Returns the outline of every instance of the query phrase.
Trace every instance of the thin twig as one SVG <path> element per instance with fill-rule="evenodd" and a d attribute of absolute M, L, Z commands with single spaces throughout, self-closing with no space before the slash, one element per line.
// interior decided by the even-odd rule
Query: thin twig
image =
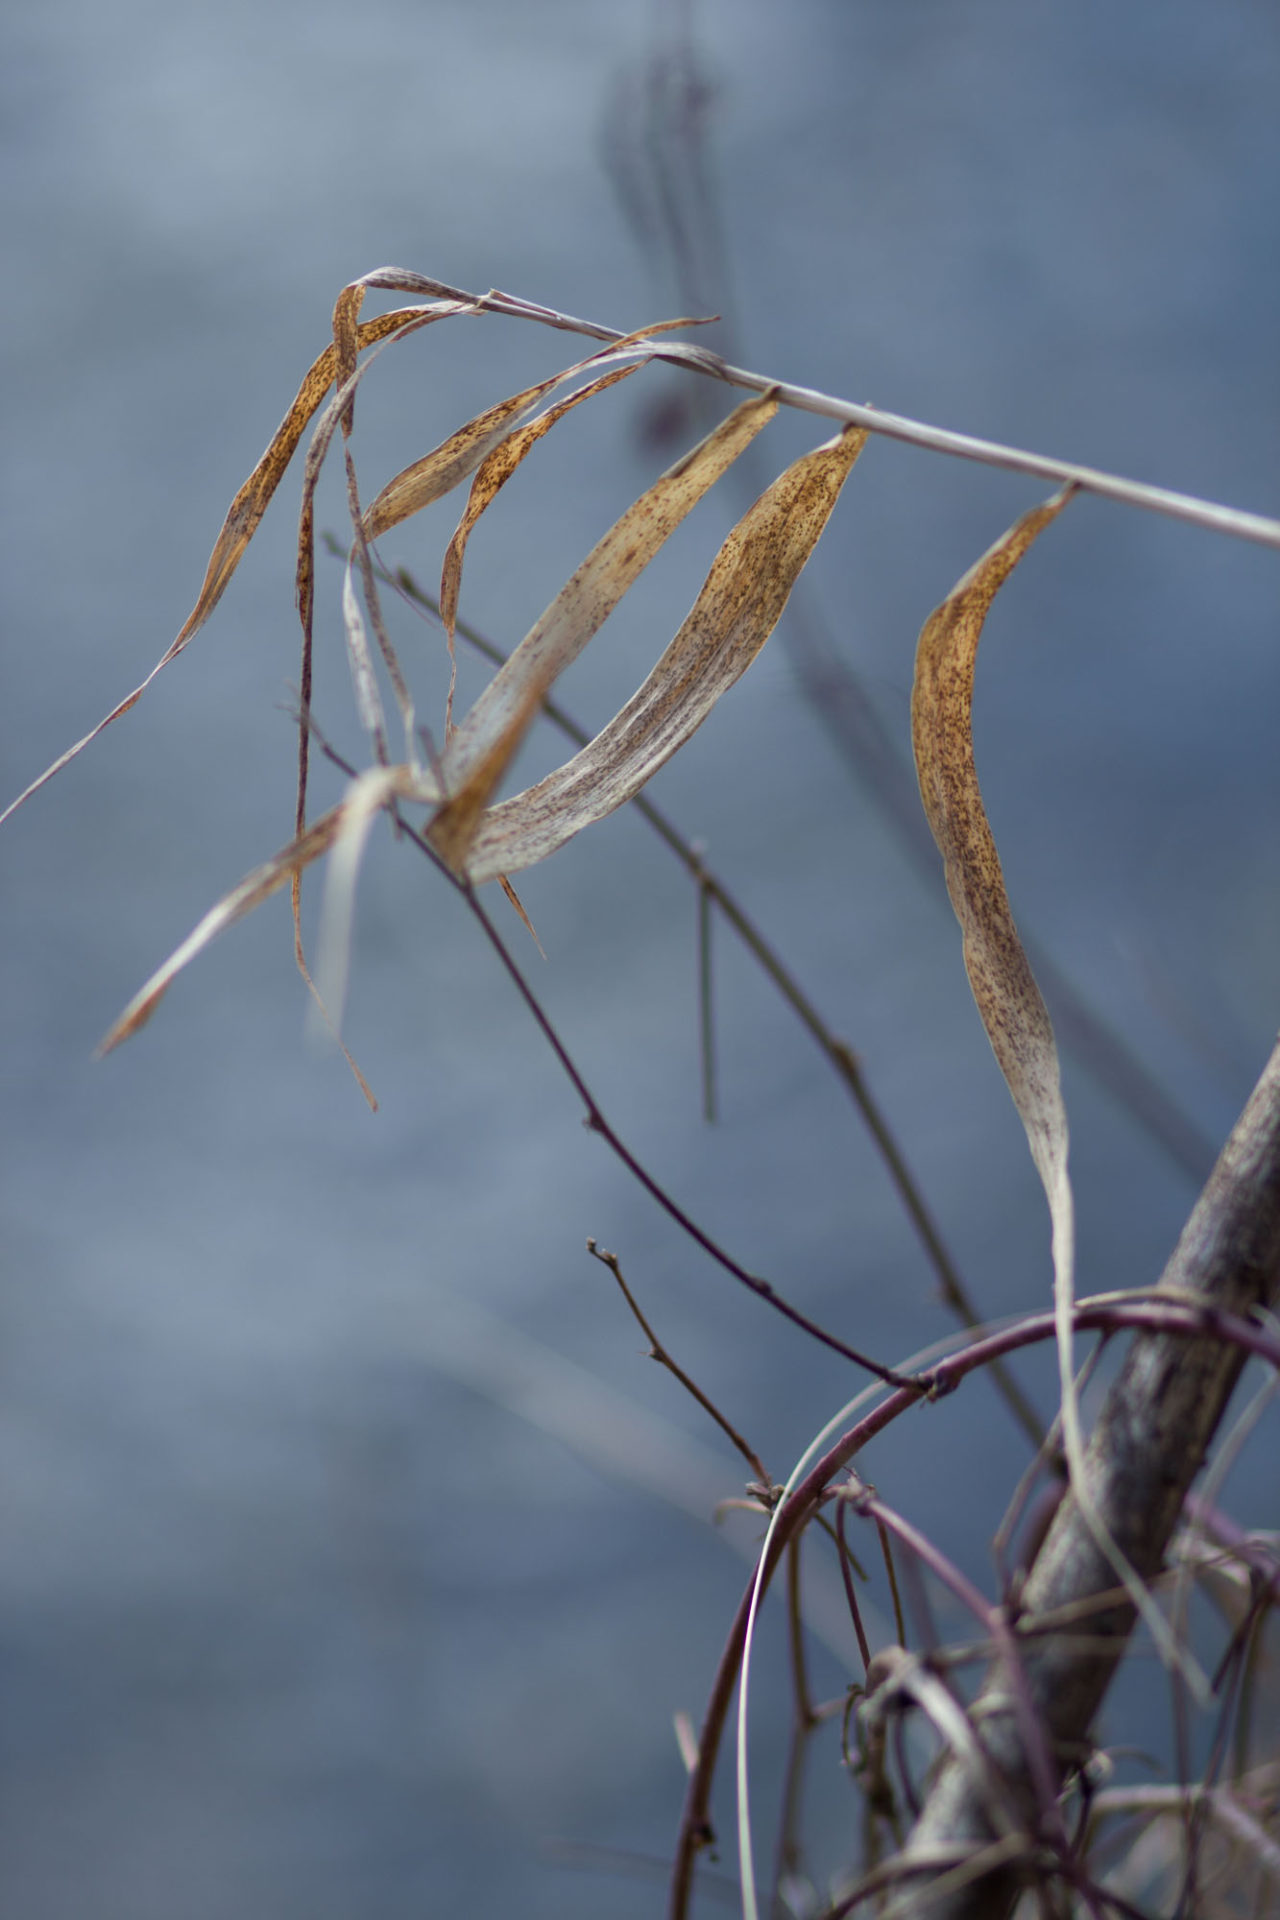
<path fill-rule="evenodd" d="M 704 1120 L 713 1125 L 717 1116 L 717 1099 L 712 950 L 712 916 L 713 894 L 705 881 L 697 888 L 697 945 L 699 1034 Z"/>
<path fill-rule="evenodd" d="M 967 1328 L 980 1326 L 981 1319 L 902 1152 L 867 1083 L 860 1060 L 851 1045 L 835 1035 L 768 942 L 723 883 L 705 864 L 700 849 L 686 838 L 643 792 L 630 802 L 685 867 L 699 889 L 700 901 L 713 902 L 810 1034 L 846 1088 L 872 1138 L 935 1275 L 943 1301 Z M 990 1368 L 994 1384 L 1033 1448 L 1042 1444 L 1044 1426 L 1010 1370 L 997 1361 Z M 438 620 L 439 603 L 404 569 L 380 569 L 381 577 Z M 585 746 L 591 736 L 552 698 L 542 702 L 543 715 L 577 746 Z M 466 621 L 456 620 L 456 631 L 483 657 L 500 667 L 508 655 Z M 330 549 L 340 555 L 336 541 Z"/>
<path fill-rule="evenodd" d="M 759 1457 L 726 1417 L 684 1369 L 676 1362 L 657 1337 L 626 1282 L 616 1255 L 598 1246 L 594 1238 L 587 1238 L 587 1251 L 612 1273 L 632 1313 L 650 1343 L 649 1357 L 667 1369 L 720 1428 L 750 1467 L 761 1494 L 767 1497 L 773 1483 Z"/>
<path fill-rule="evenodd" d="M 789 1302 L 768 1280 L 749 1271 L 696 1222 L 630 1150 L 608 1120 L 549 1017 L 472 888 L 446 865 L 426 838 L 403 819 L 395 802 L 387 807 L 398 830 L 422 853 L 466 902 L 491 947 L 583 1105 L 585 1126 L 604 1140 L 614 1154 L 658 1205 L 712 1260 L 799 1329 L 891 1387 L 918 1398 L 934 1390 L 930 1380 L 913 1381 L 865 1355 Z M 356 769 L 326 741 L 325 754 L 348 778 L 355 779 Z"/>

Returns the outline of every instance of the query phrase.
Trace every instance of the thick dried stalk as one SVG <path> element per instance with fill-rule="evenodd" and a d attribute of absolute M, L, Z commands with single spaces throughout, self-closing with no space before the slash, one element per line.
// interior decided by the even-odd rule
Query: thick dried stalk
<path fill-rule="evenodd" d="M 1207 1335 L 1192 1342 L 1164 1334 L 1139 1334 L 1106 1401 L 1086 1451 L 1087 1487 L 1107 1529 L 1131 1565 L 1147 1580 L 1157 1575 L 1191 1483 L 1203 1463 L 1244 1361 L 1240 1349 Z M 1274 1301 L 1280 1289 L 1280 1049 L 1278 1045 L 1215 1167 L 1162 1278 L 1161 1287 L 1198 1295 L 1217 1309 L 1239 1315 Z M 1114 1573 L 1073 1497 L 1065 1498 L 1027 1579 L 1020 1622 L 1025 1682 L 1063 1770 L 1080 1755 L 1134 1623 L 1130 1602 L 1106 1604 L 1091 1616 L 1087 1645 L 1071 1634 L 1033 1636 L 1036 1619 L 1115 1590 Z M 890 1909 L 892 1920 L 988 1920 L 1009 1910 L 1024 1881 L 1008 1864 L 959 1886 L 931 1890 L 927 1858 L 988 1847 L 995 1837 L 970 1770 L 950 1756 L 943 1761 L 899 1865 L 909 1873 L 912 1860 L 921 1865 Z M 1007 1676 L 993 1668 L 973 1713 L 977 1735 L 1007 1788 L 1009 1803 L 1035 1845 L 1036 1813 L 1027 1760 L 1008 1699 Z"/>

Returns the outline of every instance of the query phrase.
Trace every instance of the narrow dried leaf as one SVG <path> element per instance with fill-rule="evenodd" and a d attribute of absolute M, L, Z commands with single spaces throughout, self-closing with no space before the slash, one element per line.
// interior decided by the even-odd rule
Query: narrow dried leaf
<path fill-rule="evenodd" d="M 477 825 L 529 724 L 555 678 L 577 657 L 666 539 L 775 413 L 777 398 L 771 393 L 745 401 L 718 427 L 657 480 L 608 531 L 481 694 L 462 725 L 446 746 L 441 777 L 450 797 L 428 831 L 434 845 L 455 872 L 463 872 Z"/>
<path fill-rule="evenodd" d="M 684 318 L 656 323 L 635 332 L 546 379 L 499 402 L 474 417 L 427 454 L 398 473 L 386 484 L 365 512 L 364 527 L 367 538 L 375 540 L 453 489 L 471 474 L 512 429 L 552 390 L 589 368 L 634 355 L 651 336 L 698 323 Z"/>
<path fill-rule="evenodd" d="M 476 473 L 466 507 L 446 551 L 442 569 L 439 602 L 452 662 L 454 658 L 455 626 L 466 546 L 476 523 L 537 442 L 574 407 L 637 372 L 644 362 L 636 361 L 612 370 L 544 411 L 527 424 L 507 434 L 484 458 Z M 446 718 L 446 739 L 451 729 L 454 679 L 451 675 Z"/>
<path fill-rule="evenodd" d="M 998 856 L 980 793 L 973 753 L 971 723 L 975 661 L 984 621 L 996 593 L 1040 532 L 1060 512 L 1071 492 L 1066 488 L 1048 502 L 1028 513 L 976 563 L 924 625 L 918 644 L 912 702 L 913 746 L 924 809 L 944 861 L 948 891 L 963 934 L 965 963 L 978 1010 L 1028 1136 L 1032 1155 L 1054 1209 L 1056 1192 L 1066 1179 L 1067 1125 L 1060 1089 L 1057 1050 L 1049 1017 L 1014 925 Z"/>
<path fill-rule="evenodd" d="M 310 420 L 333 383 L 337 361 L 332 343 L 313 361 L 292 404 L 257 465 L 234 498 L 213 549 L 196 603 L 174 640 L 142 682 L 82 738 L 60 756 L 0 814 L 0 825 L 105 730 L 135 705 L 156 677 L 183 649 L 208 620 L 229 583 Z M 414 307 L 392 311 L 358 327 L 359 346 L 373 345 L 440 316 L 436 310 Z M 458 310 L 456 303 L 442 303 L 450 313 Z"/>
<path fill-rule="evenodd" d="M 317 1000 L 334 1029 L 340 1032 L 346 996 L 356 885 L 364 850 L 376 815 L 395 794 L 399 771 L 380 766 L 366 771 L 351 783 L 338 810 L 339 818 L 326 874 L 318 944 L 319 960 L 316 972 Z"/>
<path fill-rule="evenodd" d="M 314 498 L 319 476 L 338 425 L 347 419 L 357 385 L 387 342 L 376 342 L 365 361 L 337 379 L 337 390 L 317 421 L 305 458 L 297 544 L 295 597 L 302 631 L 300 675 L 299 732 L 295 833 L 300 835 L 305 827 L 310 754 L 310 724 L 313 692 L 314 526 Z M 345 289 L 335 308 L 334 364 L 337 374 L 353 360 L 355 350 L 363 343 L 361 332 L 355 325 L 361 282 Z M 412 703 L 404 679 L 381 624 L 377 621 L 378 640 L 387 660 L 408 740 L 412 741 Z M 464 303 L 443 302 L 423 311 L 418 326 L 475 309 Z M 295 944 L 303 977 L 308 978 L 301 942 L 299 885 L 295 878 L 294 891 Z M 348 454 L 349 493 L 354 493 L 354 471 Z M 354 517 L 359 531 L 358 510 Z"/>
<path fill-rule="evenodd" d="M 377 761 L 382 765 L 387 764 L 388 756 L 385 717 L 366 630 L 355 587 L 351 563 L 344 570 L 342 606 L 348 658 L 357 710 L 361 724 L 370 738 Z"/>
<path fill-rule="evenodd" d="M 1068 1167 L 1069 1135 L 1052 1025 L 1014 924 L 999 859 L 979 789 L 972 743 L 972 704 L 975 662 L 983 625 L 995 595 L 1041 531 L 1059 514 L 1076 487 L 1069 483 L 1047 502 L 1027 513 L 975 564 L 926 622 L 919 639 L 912 699 L 912 731 L 917 772 L 925 811 L 944 862 L 948 891 L 962 931 L 965 965 L 979 1013 L 1025 1129 L 1050 1210 L 1063 1443 L 1073 1489 L 1082 1514 L 1100 1548 L 1121 1580 L 1168 1660 L 1177 1665 L 1198 1695 L 1207 1689 L 1197 1665 L 1176 1646 L 1167 1623 L 1106 1529 L 1088 1490 L 1073 1357 L 1074 1207 Z"/>
<path fill-rule="evenodd" d="M 558 374 L 509 397 L 474 417 L 430 452 L 401 471 L 386 484 L 365 511 L 364 524 L 367 537 L 375 540 L 453 489 L 472 472 L 498 440 L 557 384 Z"/>
<path fill-rule="evenodd" d="M 254 870 L 208 912 L 191 933 L 137 993 L 99 1045 L 99 1056 L 107 1054 L 146 1023 L 177 974 L 222 932 L 290 882 L 293 876 L 326 852 L 333 843 L 341 824 L 343 810 L 341 805 L 322 816 L 284 850 Z"/>
<path fill-rule="evenodd" d="M 913 747 L 924 809 L 943 859 L 948 890 L 962 933 L 965 965 L 977 1007 L 1022 1122 L 1050 1207 L 1065 1442 L 1069 1466 L 1080 1493 L 1082 1449 L 1075 1394 L 1071 1330 L 1074 1248 L 1073 1200 L 1068 1170 L 1069 1136 L 1052 1025 L 1014 924 L 999 859 L 979 789 L 972 743 L 972 697 L 977 649 L 986 617 L 996 593 L 1043 528 L 1058 516 L 1070 495 L 1069 487 L 1025 515 L 981 558 L 925 623 L 918 643 L 912 701 Z"/>
<path fill-rule="evenodd" d="M 343 888 L 353 889 L 358 858 L 370 820 L 378 808 L 397 798 L 431 805 L 439 800 L 439 790 L 430 776 L 406 765 L 371 769 L 354 782 L 340 804 L 323 815 L 271 859 L 256 868 L 221 899 L 139 991 L 99 1045 L 99 1056 L 108 1053 L 144 1025 L 177 975 L 222 932 L 262 904 L 346 836 L 345 861 L 338 876 L 339 902 Z"/>
<path fill-rule="evenodd" d="M 771 634 L 796 580 L 814 548 L 867 436 L 862 429 L 850 429 L 797 460 L 762 494 L 723 543 L 690 614 L 650 675 L 610 724 L 578 754 L 537 785 L 490 809 L 481 822 L 467 861 L 467 873 L 475 884 L 530 866 L 630 799 L 700 726 L 722 694 L 741 677 Z"/>

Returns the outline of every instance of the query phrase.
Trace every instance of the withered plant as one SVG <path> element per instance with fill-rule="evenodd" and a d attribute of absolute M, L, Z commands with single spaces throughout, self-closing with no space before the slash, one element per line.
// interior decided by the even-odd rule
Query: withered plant
<path fill-rule="evenodd" d="M 1280 1564 L 1275 1542 L 1220 1508 L 1221 1465 L 1248 1433 L 1249 1410 L 1215 1460 L 1214 1440 L 1245 1361 L 1280 1364 L 1280 1049 L 1273 1056 L 1212 1171 L 1163 1277 L 1123 1293 L 1076 1297 L 1067 1127 L 1054 1031 L 1012 913 L 975 770 L 970 717 L 978 643 L 993 597 L 1081 490 L 1280 549 L 1280 522 L 928 426 L 747 372 L 678 333 L 696 322 L 672 320 L 622 334 L 495 291 L 478 297 L 415 273 L 384 268 L 342 289 L 327 345 L 227 515 L 194 610 L 150 676 L 19 798 L 25 799 L 134 704 L 212 615 L 307 432 L 295 584 L 302 630 L 296 819 L 290 841 L 223 898 L 135 996 L 102 1043 L 107 1052 L 144 1024 L 177 974 L 219 933 L 283 887 L 292 889 L 297 962 L 323 1019 L 340 1029 L 358 866 L 378 820 L 466 901 L 581 1100 L 586 1120 L 668 1214 L 733 1278 L 868 1377 L 780 1482 L 653 1334 L 614 1254 L 598 1248 L 660 1359 L 742 1452 L 763 1540 L 698 1727 L 682 1729 L 689 1782 L 671 1862 L 670 1914 L 690 1913 L 701 1859 L 714 1847 L 709 1797 L 737 1700 L 737 1892 L 744 1914 L 1001 1914 L 1263 1914 L 1280 1904 L 1280 1777 L 1270 1663 Z M 974 999 L 1019 1114 L 1049 1204 L 1053 1301 L 1002 1326 L 983 1326 L 861 1068 L 718 877 L 642 792 L 766 645 L 863 449 L 875 434 L 1048 480 L 1057 490 L 993 543 L 924 624 L 916 651 L 911 737 L 924 814 L 943 859 Z M 797 1014 L 858 1107 L 962 1332 L 921 1356 L 874 1356 L 811 1316 L 714 1241 L 640 1163 L 607 1118 L 500 935 L 480 889 L 494 881 L 524 918 L 512 879 L 624 804 L 635 804 L 688 870 L 698 891 L 707 1001 L 711 921 L 728 923 Z M 652 483 L 599 541 L 509 658 L 458 615 L 468 538 L 508 479 L 566 413 L 657 362 L 745 397 Z M 438 322 L 478 314 L 552 327 L 593 341 L 589 355 L 486 409 L 363 501 L 353 452 L 357 389 L 386 348 Z M 635 694 L 594 738 L 575 728 L 551 690 L 698 501 L 752 447 L 784 405 L 833 421 L 837 430 L 763 489 L 720 547 L 690 613 Z M 859 1473 L 862 1449 L 911 1408 L 963 1389 L 980 1370 L 993 1376 L 1028 1444 L 997 1555 L 998 1585 L 984 1594 Z M 1137 1625 L 1164 1668 L 1180 1714 L 1206 1716 L 1205 1765 L 1147 1785 L 1118 1785 L 1093 1736 L 1100 1705 Z M 350 527 L 340 591 L 347 652 L 368 764 L 354 766 L 331 748 L 312 710 L 316 482 L 335 444 L 345 464 Z M 769 1891 L 758 1885 L 748 1732 L 754 1625 L 776 1582 L 788 1611 L 797 1723 Z M 804 1742 L 834 1722 L 862 1813 L 845 1880 L 820 1889 L 807 1869 L 798 1821 Z M 436 615 L 452 660 L 458 637 L 489 653 L 494 675 L 464 717 L 421 712 L 384 615 L 389 593 Z M 837 1700 L 814 1702 L 807 1677 L 801 1546 L 833 1558 L 848 1600 L 850 1682 Z M 1193 1128 L 1079 1008 L 1068 1024 L 1088 1060 L 1184 1165 L 1201 1159 Z M 466 481 L 471 485 L 433 596 L 381 560 L 378 540 Z M 527 790 L 500 797 L 514 754 L 540 714 L 573 739 L 572 757 Z M 1046 1432 L 1005 1366 L 1011 1354 L 1046 1340 L 1057 1345 L 1059 1409 Z M 1130 1341 L 1089 1432 L 1081 1416 L 1078 1372 L 1084 1336 Z M 298 897 L 306 868 L 328 862 L 314 980 L 305 957 Z M 894 1628 L 873 1633 L 860 1600 L 866 1540 L 885 1570 Z M 348 782 L 340 804 L 310 819 L 307 774 L 316 751 L 336 762 Z M 973 1622 L 963 1644 L 936 1638 L 925 1594 L 936 1582 Z M 1216 1650 L 1187 1628 L 1192 1592 L 1206 1596 L 1222 1625 Z M 404 295 L 410 303 L 362 319 L 367 292 Z M 705 1099 L 715 1101 L 708 1018 L 704 1024 Z"/>

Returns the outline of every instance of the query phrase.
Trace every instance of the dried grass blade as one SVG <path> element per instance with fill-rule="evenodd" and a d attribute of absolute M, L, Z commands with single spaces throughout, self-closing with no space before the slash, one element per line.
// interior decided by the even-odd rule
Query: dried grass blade
<path fill-rule="evenodd" d="M 333 1030 L 340 1032 L 349 975 L 349 961 L 356 888 L 361 860 L 375 816 L 397 792 L 401 770 L 380 766 L 367 770 L 351 783 L 341 804 L 325 881 L 318 946 L 319 960 L 316 973 L 317 1001 Z"/>
<path fill-rule="evenodd" d="M 183 649 L 208 620 L 231 579 L 310 420 L 333 383 L 337 361 L 332 344 L 317 357 L 304 378 L 292 404 L 257 465 L 234 497 L 213 549 L 198 598 L 177 636 L 142 682 L 83 737 L 61 755 L 0 814 L 0 825 L 106 729 L 135 705 L 158 675 Z M 418 307 L 396 310 L 360 326 L 358 334 L 361 347 L 385 340 L 413 325 L 425 324 L 426 310 Z M 457 311 L 456 303 L 448 303 L 449 311 Z"/>
<path fill-rule="evenodd" d="M 539 440 L 574 407 L 637 372 L 644 362 L 634 361 L 600 376 L 506 436 L 484 457 L 476 473 L 466 507 L 445 553 L 440 584 L 440 610 L 452 663 L 455 658 L 455 626 L 466 546 L 477 521 Z M 455 676 L 451 674 L 446 717 L 446 739 L 451 731 Z"/>
<path fill-rule="evenodd" d="M 140 989 L 99 1045 L 99 1056 L 108 1053 L 144 1025 L 177 975 L 221 933 L 251 912 L 337 844 L 344 834 L 357 853 L 367 830 L 366 819 L 395 798 L 435 805 L 440 791 L 430 776 L 406 765 L 371 769 L 354 782 L 341 802 L 310 825 L 305 832 L 239 882 L 204 917 L 168 959 Z M 349 864 L 339 882 L 354 886 L 354 874 Z"/>
<path fill-rule="evenodd" d="M 137 993 L 101 1042 L 97 1053 L 104 1056 L 144 1025 L 179 972 L 221 933 L 291 881 L 294 875 L 325 853 L 333 843 L 341 825 L 343 810 L 341 805 L 315 820 L 305 833 L 272 858 L 251 872 L 204 916 L 192 932 Z"/>
<path fill-rule="evenodd" d="M 342 608 L 348 658 L 357 710 L 361 724 L 370 738 L 376 760 L 384 767 L 389 759 L 384 712 L 366 629 L 355 588 L 352 566 L 349 560 L 344 570 Z"/>
<path fill-rule="evenodd" d="M 944 861 L 947 888 L 962 932 L 965 965 L 980 1016 L 1022 1122 L 1050 1209 L 1064 1432 L 1069 1468 L 1081 1496 L 1083 1451 L 1075 1393 L 1071 1330 L 1074 1251 L 1073 1201 L 1068 1169 L 1069 1135 L 1052 1024 L 1013 921 L 1000 862 L 979 788 L 972 742 L 972 703 L 976 657 L 985 619 L 997 592 L 1031 544 L 1067 503 L 1069 488 L 1025 515 L 974 565 L 926 622 L 918 642 L 912 700 L 913 749 L 925 814 Z"/>
<path fill-rule="evenodd" d="M 1069 1133 L 1052 1024 L 1017 932 L 977 777 L 972 738 L 972 701 L 977 648 L 994 596 L 1040 533 L 1059 514 L 1076 488 L 1071 482 L 1048 501 L 1024 515 L 968 572 L 926 622 L 918 643 L 912 699 L 913 748 L 924 809 L 944 862 L 947 887 L 962 932 L 965 965 L 980 1016 L 1026 1132 L 1031 1154 L 1049 1202 L 1063 1441 L 1072 1486 L 1086 1523 L 1167 1657 L 1182 1669 L 1198 1693 L 1206 1684 L 1193 1663 L 1177 1649 L 1161 1613 L 1105 1528 L 1088 1487 L 1073 1358 L 1074 1206 L 1068 1166 Z"/>
<path fill-rule="evenodd" d="M 1048 1014 L 1016 931 L 998 856 L 978 784 L 972 744 L 972 694 L 978 645 L 986 615 L 1000 587 L 1037 536 L 1064 507 L 1069 489 L 1028 513 L 973 566 L 926 622 L 918 642 L 911 710 L 915 761 L 925 811 L 944 862 L 949 894 L 964 937 L 964 959 L 975 1000 L 998 1062 L 1028 1135 L 1031 1153 L 1050 1202 L 1057 1234 L 1061 1215 L 1070 1216 L 1067 1121 L 1061 1095 L 1057 1050 Z M 1062 1219 L 1063 1256 L 1070 1256 L 1069 1219 Z"/>
<path fill-rule="evenodd" d="M 630 335 L 547 378 L 501 401 L 473 417 L 430 452 L 401 471 L 386 484 L 365 511 L 364 528 L 367 539 L 378 538 L 458 486 L 538 403 L 557 387 L 590 367 L 638 353 L 651 336 L 699 323 L 683 318 L 655 323 Z"/>
<path fill-rule="evenodd" d="M 575 757 L 534 787 L 491 809 L 480 825 L 467 862 L 468 876 L 476 883 L 532 865 L 629 800 L 700 726 L 723 693 L 741 677 L 770 636 L 795 582 L 813 550 L 867 436 L 862 429 L 850 429 L 797 460 L 757 500 L 723 543 L 691 612 L 643 685 L 606 728 Z"/>
<path fill-rule="evenodd" d="M 364 512 L 364 529 L 368 539 L 377 539 L 461 484 L 509 429 L 557 384 L 558 374 L 501 401 L 464 424 L 429 453 L 402 470 L 385 485 Z"/>
<path fill-rule="evenodd" d="M 195 607 L 165 656 L 166 661 L 176 655 L 209 617 L 230 580 L 271 499 L 309 423 L 335 381 L 338 366 L 336 350 L 331 344 L 313 361 L 293 403 L 258 464 L 235 497 L 216 542 Z M 439 309 L 411 308 L 399 309 L 358 326 L 356 338 L 359 348 L 375 345 L 407 329 L 458 310 L 452 302 Z"/>
<path fill-rule="evenodd" d="M 446 747 L 442 763 L 442 780 L 450 797 L 428 831 L 434 845 L 455 872 L 464 872 L 474 831 L 531 719 L 554 680 L 577 657 L 670 534 L 775 413 L 777 402 L 772 393 L 746 402 L 645 491 L 602 538 L 480 696 Z"/>

